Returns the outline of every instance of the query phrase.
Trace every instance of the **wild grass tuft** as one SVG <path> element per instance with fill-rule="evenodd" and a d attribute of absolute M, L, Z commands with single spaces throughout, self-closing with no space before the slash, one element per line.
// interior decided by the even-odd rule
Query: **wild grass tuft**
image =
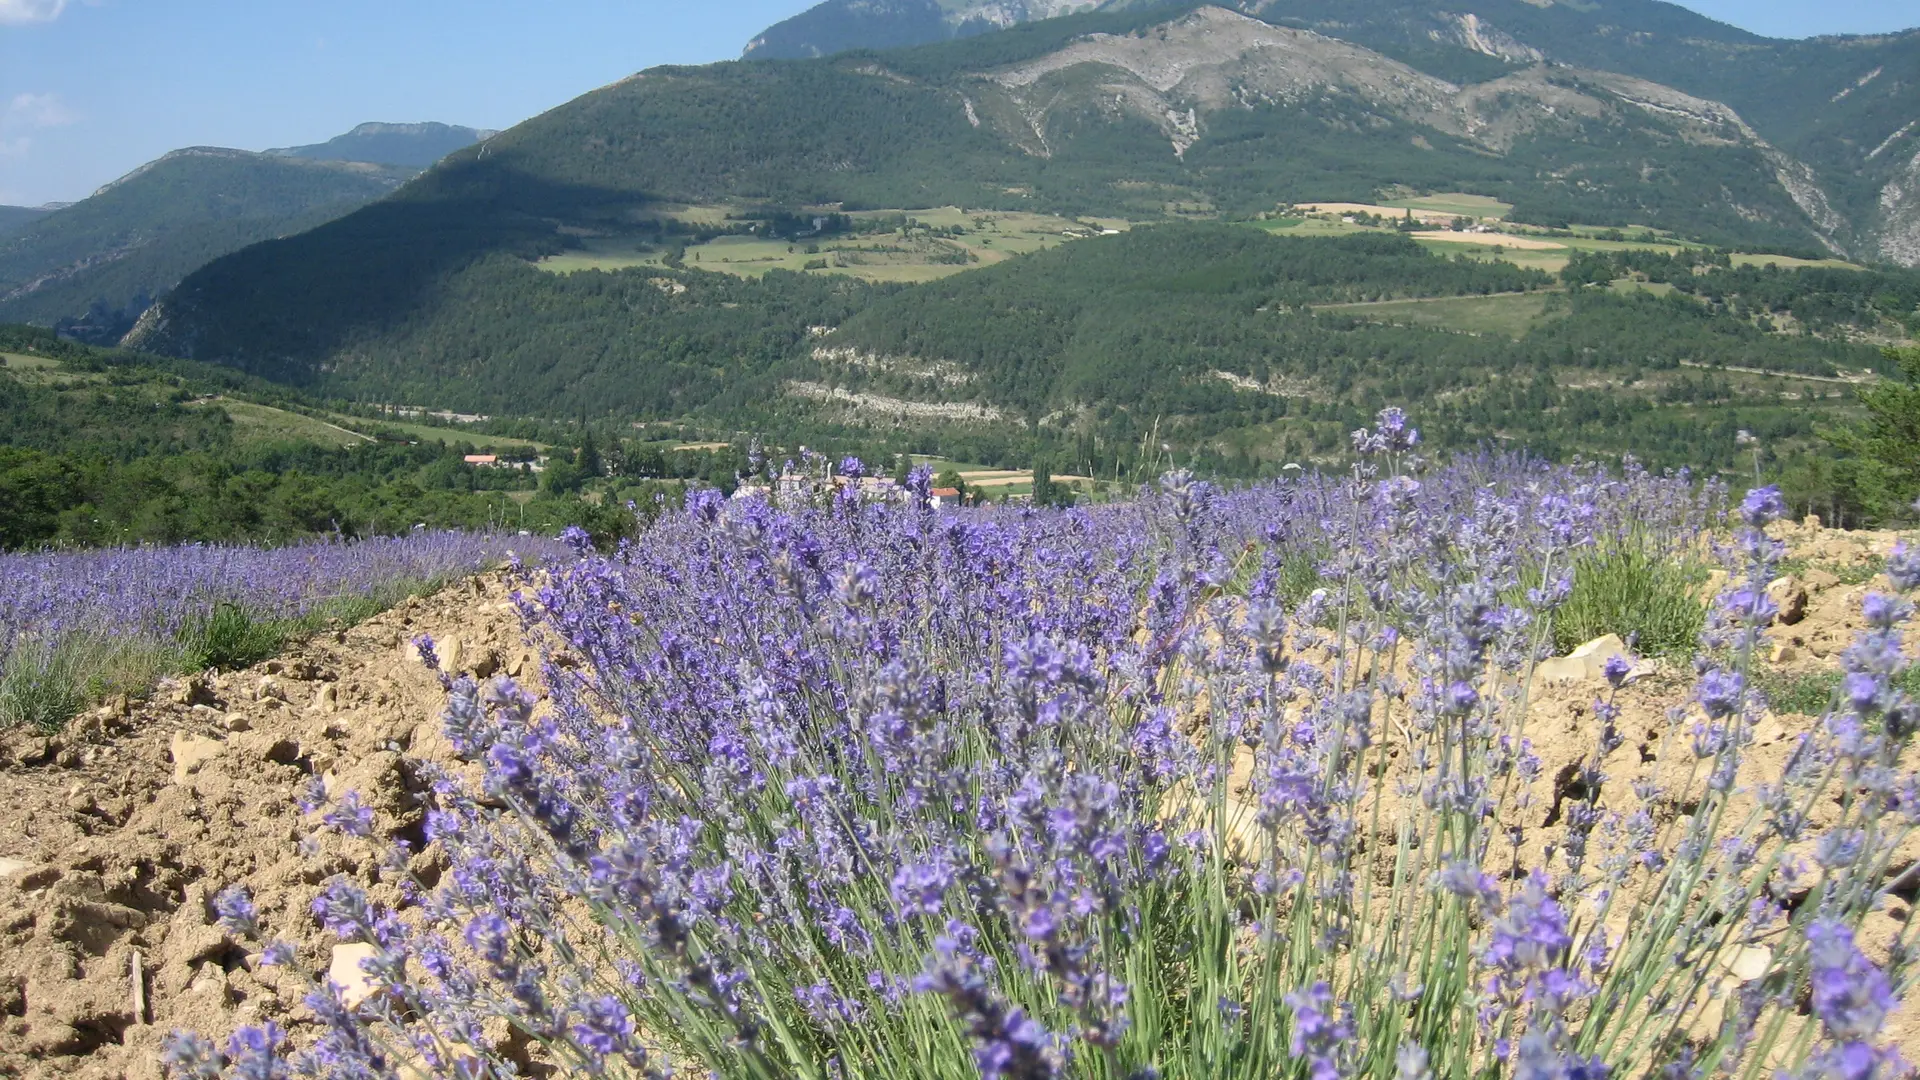
<path fill-rule="evenodd" d="M 1606 634 L 1617 634 L 1638 652 L 1650 656 L 1682 656 L 1692 654 L 1706 621 L 1706 606 L 1698 587 L 1706 578 L 1706 567 L 1655 550 L 1650 545 L 1628 541 L 1589 552 L 1575 562 L 1572 593 L 1564 607 L 1554 615 L 1555 646 L 1563 653 Z"/>

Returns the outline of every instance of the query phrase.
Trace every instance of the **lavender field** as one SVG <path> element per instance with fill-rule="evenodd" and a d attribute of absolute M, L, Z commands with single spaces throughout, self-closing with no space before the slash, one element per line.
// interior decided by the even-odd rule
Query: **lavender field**
<path fill-rule="evenodd" d="M 1904 1073 L 1888 1017 L 1913 980 L 1910 928 L 1883 913 L 1907 881 L 1920 798 L 1908 750 L 1920 707 L 1896 687 L 1913 608 L 1896 594 L 1869 595 L 1835 709 L 1785 736 L 1751 685 L 1777 608 L 1766 591 L 1783 551 L 1764 531 L 1785 509 L 1769 488 L 1729 509 L 1724 491 L 1686 479 L 1486 458 L 1435 469 L 1412 455 L 1416 434 L 1392 411 L 1356 440 L 1363 462 L 1351 475 L 1224 491 L 1177 472 L 1135 502 L 1092 510 L 941 513 L 844 491 L 806 509 L 698 496 L 629 546 L 528 582 L 523 609 L 559 642 L 541 701 L 517 685 L 450 674 L 446 736 L 473 768 L 439 777 L 417 855 L 358 793 L 314 789 L 315 850 L 364 851 L 383 879 L 338 875 L 308 910 L 262 909 L 233 887 L 215 905 L 264 966 L 300 965 L 295 938 L 310 917 L 365 949 L 360 987 L 319 982 L 290 1030 L 272 1022 L 214 1040 L 182 1032 L 167 1055 L 176 1076 L 496 1077 L 547 1067 L 569 1076 L 1044 1078 L 1359 1077 L 1893 1077 Z M 1609 575 L 1626 553 L 1641 567 L 1717 560 L 1727 584 L 1696 599 L 1682 573 L 1653 602 L 1698 609 L 1697 640 L 1655 675 L 1618 657 L 1547 725 L 1535 713 L 1561 613 L 1630 622 L 1648 606 Z M 1903 545 L 1886 566 L 1896 592 L 1920 589 L 1920 553 Z"/>
<path fill-rule="evenodd" d="M 413 592 L 505 562 L 512 547 L 532 558 L 558 548 L 545 540 L 453 532 L 421 533 L 401 537 L 274 548 L 208 545 L 0 554 L 0 727 L 22 724 L 55 727 L 90 702 L 112 693 L 140 693 L 161 676 L 215 666 L 243 666 L 271 655 L 288 634 L 311 631 L 335 619 L 350 622 L 370 615 Z"/>

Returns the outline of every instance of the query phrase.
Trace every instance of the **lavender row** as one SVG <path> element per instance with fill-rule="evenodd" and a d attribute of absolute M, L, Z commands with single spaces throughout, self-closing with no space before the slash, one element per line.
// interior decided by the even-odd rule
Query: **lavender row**
<path fill-rule="evenodd" d="M 195 637 L 222 608 L 242 615 L 245 624 L 287 623 L 388 598 L 396 590 L 417 588 L 504 564 L 517 546 L 531 557 L 565 550 L 542 539 L 456 532 L 420 532 L 400 537 L 273 548 L 205 545 L 0 554 L 0 719 L 54 723 L 82 703 L 88 684 L 128 689 L 187 660 Z"/>
<path fill-rule="evenodd" d="M 446 736 L 473 768 L 438 777 L 423 823 L 377 814 L 353 792 L 309 794 L 328 842 L 379 855 L 368 874 L 336 876 L 310 912 L 260 914 L 237 888 L 217 904 L 228 929 L 259 941 L 261 964 L 291 963 L 283 920 L 313 917 L 342 939 L 371 945 L 364 993 L 318 983 L 297 1031 L 252 1026 L 219 1046 L 183 1032 L 168 1053 L 177 1076 L 494 1077 L 551 1065 L 567 1075 L 771 1077 L 1396 1077 L 1897 1077 L 1907 1070 L 1883 1032 L 1911 976 L 1909 924 L 1869 950 L 1860 928 L 1896 886 L 1920 803 L 1906 751 L 1920 708 L 1896 688 L 1912 606 L 1894 594 L 1869 597 L 1841 703 L 1775 761 L 1757 750 L 1765 708 L 1750 679 L 1775 612 L 1765 590 L 1783 554 L 1763 529 L 1785 509 L 1771 490 L 1753 492 L 1733 515 L 1726 590 L 1712 600 L 1692 694 L 1651 749 L 1622 716 L 1632 662 L 1614 659 L 1575 733 L 1532 743 L 1533 671 L 1591 550 L 1626 543 L 1685 559 L 1728 523 L 1723 492 L 1688 479 L 1490 458 L 1436 469 L 1416 456 L 1417 434 L 1391 409 L 1357 439 L 1353 472 L 1227 493 L 1179 473 L 1135 503 L 1096 510 L 941 513 L 844 489 L 812 509 L 700 496 L 613 557 L 587 557 L 522 593 L 524 612 L 565 644 L 545 670 L 548 699 L 450 674 Z M 1888 566 L 1897 590 L 1920 589 L 1920 555 L 1903 546 Z M 1311 588 L 1287 587 L 1300 559 L 1311 560 Z M 398 839 L 419 825 L 428 851 Z"/>

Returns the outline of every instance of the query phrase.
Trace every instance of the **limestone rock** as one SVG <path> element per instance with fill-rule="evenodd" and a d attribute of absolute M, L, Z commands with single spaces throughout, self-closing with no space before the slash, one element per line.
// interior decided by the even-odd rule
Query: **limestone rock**
<path fill-rule="evenodd" d="M 172 737 L 170 748 L 171 757 L 174 764 L 174 783 L 185 785 L 190 777 L 208 762 L 218 758 L 225 751 L 225 745 L 216 739 L 176 732 Z"/>
<path fill-rule="evenodd" d="M 1543 661 L 1536 667 L 1535 675 L 1547 683 L 1570 683 L 1604 681 L 1604 669 L 1608 660 L 1615 656 L 1633 659 L 1624 642 L 1618 635 L 1610 634 L 1584 644 L 1565 657 Z"/>
<path fill-rule="evenodd" d="M 1778 620 L 1780 624 L 1790 626 L 1800 624 L 1806 617 L 1809 598 L 1808 589 L 1792 578 L 1779 578 L 1768 586 L 1768 594 L 1779 609 Z"/>
<path fill-rule="evenodd" d="M 338 705 L 338 687 L 330 682 L 319 686 L 315 694 L 314 699 L 309 708 L 309 712 L 324 713 L 334 712 Z"/>
<path fill-rule="evenodd" d="M 374 993 L 374 988 L 370 979 L 361 967 L 361 962 L 375 956 L 375 946 L 363 943 L 347 943 L 333 946 L 328 973 L 328 978 L 342 988 L 342 998 L 350 1008 L 364 1001 Z"/>

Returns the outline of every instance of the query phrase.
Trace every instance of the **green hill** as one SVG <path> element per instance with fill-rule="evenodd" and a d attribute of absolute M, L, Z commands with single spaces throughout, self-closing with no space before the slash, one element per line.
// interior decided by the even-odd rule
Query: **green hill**
<path fill-rule="evenodd" d="M 0 239 L 0 320 L 62 326 L 79 336 L 102 341 L 117 340 L 152 300 L 208 261 L 256 242 L 318 226 L 395 189 L 412 170 L 353 163 L 312 161 L 213 148 L 198 148 L 171 153 L 77 203 L 42 215 Z"/>
<path fill-rule="evenodd" d="M 573 522 L 605 529 L 612 517 L 571 491 L 535 492 L 539 476 L 519 468 L 475 467 L 464 458 L 477 450 L 530 460 L 537 448 L 523 440 L 409 424 L 399 427 L 332 414 L 320 401 L 221 368 L 75 344 L 38 328 L 0 324 L 0 550 L 48 545 L 200 541 L 285 541 L 306 537 L 402 533 L 414 527 L 526 527 L 551 532 Z"/>

